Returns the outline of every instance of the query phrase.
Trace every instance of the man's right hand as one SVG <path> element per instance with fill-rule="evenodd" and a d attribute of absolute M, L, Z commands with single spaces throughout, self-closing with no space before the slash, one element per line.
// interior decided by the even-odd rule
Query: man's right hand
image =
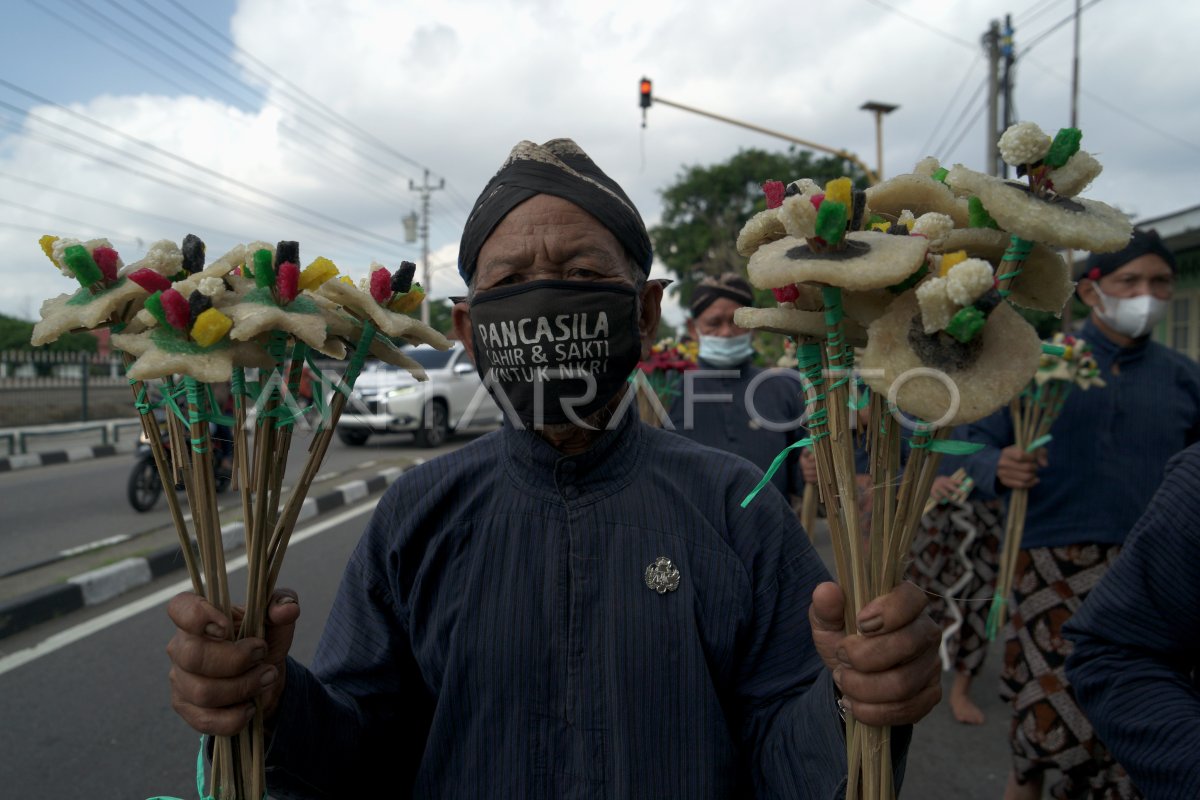
<path fill-rule="evenodd" d="M 803 480 L 807 484 L 817 484 L 818 480 L 818 476 L 815 456 L 809 448 L 802 448 L 800 456 L 800 463 Z"/>
<path fill-rule="evenodd" d="M 1010 489 L 1029 489 L 1038 484 L 1037 469 L 1047 466 L 1048 462 L 1045 450 L 1040 448 L 1036 453 L 1029 453 L 1015 444 L 1001 450 L 996 470 L 996 478 L 998 483 Z"/>
<path fill-rule="evenodd" d="M 241 609 L 235 609 L 233 622 L 213 605 L 191 592 L 182 593 L 171 599 L 167 611 L 177 630 L 166 648 L 171 664 L 170 677 L 173 709 L 194 729 L 205 734 L 232 735 L 242 731 L 254 713 L 255 698 L 261 698 L 266 720 L 273 716 L 283 692 L 286 672 L 285 660 L 293 638 L 295 624 L 300 612 L 297 595 L 289 590 L 278 590 L 272 597 L 268 609 L 265 638 L 247 638 L 233 642 L 228 633 L 241 619 Z"/>

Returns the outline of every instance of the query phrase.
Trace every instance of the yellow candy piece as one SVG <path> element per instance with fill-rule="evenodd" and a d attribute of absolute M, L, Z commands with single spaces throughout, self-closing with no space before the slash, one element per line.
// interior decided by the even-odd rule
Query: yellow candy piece
<path fill-rule="evenodd" d="M 945 277 L 953 266 L 966 260 L 968 256 L 966 250 L 959 250 L 943 255 L 940 266 L 939 273 L 940 277 Z"/>
<path fill-rule="evenodd" d="M 408 313 L 418 308 L 425 297 L 424 291 L 420 286 L 414 285 L 408 292 L 401 295 L 396 298 L 389 304 L 388 308 L 393 311 L 401 313 Z"/>
<path fill-rule="evenodd" d="M 1062 356 L 1063 360 L 1069 361 L 1073 359 L 1074 355 L 1074 351 L 1072 346 L 1068 345 L 1064 347 L 1064 352 Z"/>
<path fill-rule="evenodd" d="M 883 221 L 885 222 L 877 222 L 870 225 L 870 229 L 873 230 L 885 233 L 887 233 L 890 226 L 889 222 Z"/>
<path fill-rule="evenodd" d="M 298 285 L 300 290 L 312 291 L 327 281 L 338 275 L 338 270 L 335 264 L 327 258 L 318 257 L 300 273 Z"/>
<path fill-rule="evenodd" d="M 212 346 L 227 334 L 232 326 L 232 319 L 223 313 L 214 308 L 210 307 L 197 316 L 191 330 L 191 337 L 199 344 L 204 347 Z"/>
<path fill-rule="evenodd" d="M 39 241 L 41 248 L 47 257 L 56 267 L 60 266 L 54 261 L 53 254 L 53 244 L 58 241 L 58 237 L 48 234 L 41 237 Z"/>
<path fill-rule="evenodd" d="M 339 279 L 341 283 L 343 283 L 352 286 L 356 286 L 354 280 L 350 277 L 346 275 L 342 275 Z"/>
<path fill-rule="evenodd" d="M 848 211 L 853 208 L 852 201 L 852 183 L 848 176 L 828 181 L 825 187 L 825 200 L 843 203 L 846 207 Z"/>

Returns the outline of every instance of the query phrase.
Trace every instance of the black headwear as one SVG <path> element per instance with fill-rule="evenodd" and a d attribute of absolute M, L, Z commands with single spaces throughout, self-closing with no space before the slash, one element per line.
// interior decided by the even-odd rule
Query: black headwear
<path fill-rule="evenodd" d="M 1140 230 L 1135 229 L 1128 245 L 1122 250 L 1112 253 L 1095 253 L 1089 256 L 1085 264 L 1083 277 L 1095 280 L 1111 273 L 1140 256 L 1151 254 L 1160 256 L 1168 265 L 1173 273 L 1177 271 L 1175 256 L 1166 247 L 1158 233 L 1154 229 Z"/>
<path fill-rule="evenodd" d="M 652 247 L 644 222 L 623 190 L 592 161 L 583 150 L 570 139 L 553 139 L 540 146 L 527 140 L 515 146 L 500 169 L 483 190 L 471 211 L 461 238 L 459 254 L 459 273 L 468 284 L 475 271 L 480 250 L 487 238 L 504 217 L 518 205 L 538 194 L 549 194 L 568 200 L 591 214 L 611 232 L 645 273 L 649 273 L 652 257 Z"/>
<path fill-rule="evenodd" d="M 689 309 L 693 318 L 699 316 L 718 299 L 723 297 L 734 301 L 743 306 L 753 306 L 754 302 L 753 291 L 748 282 L 736 273 L 724 273 L 718 276 L 705 278 L 692 292 Z"/>

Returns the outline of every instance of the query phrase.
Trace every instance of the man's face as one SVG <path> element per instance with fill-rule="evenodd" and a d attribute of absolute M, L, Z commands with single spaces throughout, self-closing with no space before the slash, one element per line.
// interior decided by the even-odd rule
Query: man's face
<path fill-rule="evenodd" d="M 493 289 L 537 280 L 566 280 L 633 285 L 633 268 L 624 249 L 611 232 L 589 213 L 569 201 L 551 195 L 539 194 L 514 208 L 496 227 L 482 246 L 477 261 L 474 290 L 478 294 Z M 643 287 L 640 327 L 643 338 L 643 357 L 647 356 L 658 326 L 662 286 L 652 280 Z M 452 311 L 455 331 L 473 357 L 473 342 L 467 303 L 458 303 Z"/>
<path fill-rule="evenodd" d="M 1173 294 L 1175 282 L 1173 274 L 1169 266 L 1159 255 L 1147 254 L 1138 257 L 1096 281 L 1085 280 L 1080 282 L 1080 295 L 1086 304 L 1092 307 L 1100 306 L 1100 298 L 1093 288 L 1097 285 L 1106 296 L 1114 298 L 1129 298 L 1149 294 L 1161 300 L 1170 300 Z"/>
<path fill-rule="evenodd" d="M 697 317 L 688 320 L 688 331 L 695 339 L 700 335 L 727 338 L 743 335 L 750 332 L 734 324 L 734 313 L 743 306 L 735 301 L 724 297 L 717 299 Z"/>

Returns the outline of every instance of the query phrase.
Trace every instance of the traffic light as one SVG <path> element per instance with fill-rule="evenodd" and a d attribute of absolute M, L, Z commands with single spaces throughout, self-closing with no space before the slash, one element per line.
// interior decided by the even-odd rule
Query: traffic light
<path fill-rule="evenodd" d="M 645 110 L 651 106 L 652 98 L 651 91 L 652 83 L 650 79 L 643 77 L 640 82 L 640 107 Z"/>

